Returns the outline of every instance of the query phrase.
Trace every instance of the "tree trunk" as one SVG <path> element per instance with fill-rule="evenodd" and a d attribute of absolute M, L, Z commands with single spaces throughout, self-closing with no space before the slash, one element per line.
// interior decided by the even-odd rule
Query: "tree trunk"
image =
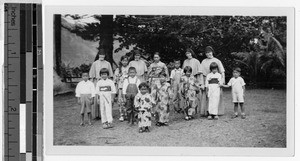
<path fill-rule="evenodd" d="M 55 42 L 55 60 L 56 72 L 60 77 L 61 75 L 61 69 L 60 71 L 61 67 L 61 16 L 60 14 L 56 14 L 55 16 L 54 14 L 54 30 L 55 34 L 54 38 Z"/>
<path fill-rule="evenodd" d="M 114 64 L 113 55 L 113 29 L 114 25 L 113 20 L 113 15 L 102 15 L 101 19 L 100 32 L 100 40 L 98 50 L 104 50 L 106 57 L 105 55 L 105 59 L 113 65 Z"/>

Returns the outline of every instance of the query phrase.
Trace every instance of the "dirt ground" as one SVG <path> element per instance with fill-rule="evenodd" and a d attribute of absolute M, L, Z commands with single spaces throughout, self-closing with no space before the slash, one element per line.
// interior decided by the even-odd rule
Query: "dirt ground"
<path fill-rule="evenodd" d="M 114 128 L 108 129 L 102 129 L 101 121 L 94 121 L 92 126 L 79 127 L 80 121 L 80 108 L 76 101 L 74 94 L 67 94 L 54 97 L 54 145 L 89 145 L 112 146 L 180 146 L 203 147 L 286 147 L 286 90 L 270 90 L 254 89 L 252 90 L 247 90 L 245 96 L 245 103 L 247 118 L 243 120 L 239 117 L 235 119 L 230 119 L 233 112 L 233 105 L 231 101 L 231 94 L 229 90 L 224 91 L 223 103 L 226 108 L 224 116 L 221 116 L 219 120 L 208 120 L 205 118 L 197 116 L 194 120 L 185 121 L 183 115 L 175 113 L 171 110 L 170 119 L 170 126 L 158 127 L 152 123 L 151 133 L 138 133 L 137 125 L 131 126 L 126 122 L 119 122 L 118 119 L 119 114 L 117 104 L 113 108 Z"/>

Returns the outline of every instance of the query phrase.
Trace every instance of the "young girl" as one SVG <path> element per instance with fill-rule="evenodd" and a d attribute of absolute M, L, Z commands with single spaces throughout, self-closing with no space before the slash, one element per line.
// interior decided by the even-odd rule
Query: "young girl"
<path fill-rule="evenodd" d="M 243 78 L 241 76 L 240 78 L 241 70 L 240 68 L 235 68 L 233 71 L 233 76 L 230 80 L 227 85 L 222 85 L 222 87 L 232 87 L 232 97 L 234 105 L 234 115 L 231 117 L 234 118 L 238 117 L 238 105 L 240 105 L 241 111 L 241 118 L 244 119 L 246 118 L 245 111 L 245 109 L 243 105 L 244 103 L 244 99 L 245 85 L 246 85 Z"/>
<path fill-rule="evenodd" d="M 181 77 L 180 89 L 181 97 L 182 99 L 183 97 L 184 104 L 183 102 L 183 107 L 185 115 L 185 120 L 189 120 L 192 119 L 196 111 L 195 111 L 197 107 L 197 98 L 196 94 L 198 90 L 199 92 L 199 87 L 201 87 L 199 83 L 193 75 L 192 77 L 192 69 L 190 66 L 186 66 L 184 69 L 184 76 Z"/>
<path fill-rule="evenodd" d="M 160 81 L 161 87 L 155 86 L 153 90 L 157 92 L 152 95 L 155 96 L 156 94 L 155 100 L 157 103 L 155 111 L 157 126 L 168 126 L 169 118 L 170 107 L 169 107 L 171 103 L 170 103 L 172 99 L 172 91 L 169 83 L 167 83 L 167 76 L 164 72 L 161 76 Z"/>
<path fill-rule="evenodd" d="M 105 129 L 109 128 L 112 128 L 112 123 L 113 119 L 112 114 L 112 105 L 116 91 L 114 83 L 112 80 L 108 79 L 109 74 L 109 70 L 105 68 L 100 69 L 100 73 L 101 79 L 97 82 L 96 87 L 97 94 L 99 95 L 99 103 L 101 110 L 101 120 L 103 124 L 103 128 Z"/>
<path fill-rule="evenodd" d="M 151 122 L 151 110 L 153 106 L 155 103 L 153 98 L 149 93 L 149 85 L 145 82 L 144 82 L 140 84 L 139 87 L 140 92 L 135 96 L 134 103 L 135 108 L 138 110 L 138 123 L 139 131 L 140 133 L 145 132 L 150 132 Z"/>
<path fill-rule="evenodd" d="M 119 68 L 116 69 L 114 75 L 114 81 L 116 82 L 118 91 L 118 101 L 120 116 L 119 120 L 122 121 L 127 117 L 125 105 L 125 100 L 123 100 L 122 94 L 123 84 L 124 80 L 128 77 L 128 71 L 129 67 L 128 62 L 128 57 L 124 55 L 125 56 L 122 56 L 119 64 Z"/>
<path fill-rule="evenodd" d="M 206 84 L 205 82 L 206 87 L 206 91 L 208 99 L 208 118 L 209 120 L 213 119 L 213 118 L 217 120 L 218 118 L 218 109 L 220 98 L 220 94 L 221 90 L 220 89 L 220 85 L 222 81 L 222 76 L 219 72 L 218 74 L 218 64 L 214 62 L 210 64 L 210 70 L 211 72 L 207 75 L 206 80 Z"/>

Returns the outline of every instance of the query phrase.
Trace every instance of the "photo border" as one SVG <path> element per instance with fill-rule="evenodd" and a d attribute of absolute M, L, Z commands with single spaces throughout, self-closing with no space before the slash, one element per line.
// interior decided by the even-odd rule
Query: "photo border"
<path fill-rule="evenodd" d="M 194 156 L 196 155 L 209 156 L 293 156 L 295 152 L 295 114 L 295 67 L 295 16 L 293 7 L 211 7 L 205 6 L 197 7 L 187 6 L 181 7 L 143 6 L 136 7 L 124 6 L 51 6 L 45 6 L 43 22 L 44 20 L 44 71 L 44 107 L 45 111 L 44 116 L 45 155 L 50 155 L 134 155 L 157 155 L 161 156 L 166 155 L 183 155 Z M 53 75 L 48 73 L 53 73 L 53 53 L 54 37 L 53 26 L 54 22 L 53 17 L 54 14 L 106 14 L 145 15 L 188 15 L 211 16 L 234 16 L 287 16 L 287 64 L 286 115 L 286 142 L 286 148 L 258 148 L 252 147 L 250 148 L 238 147 L 176 147 L 128 146 L 53 146 Z"/>

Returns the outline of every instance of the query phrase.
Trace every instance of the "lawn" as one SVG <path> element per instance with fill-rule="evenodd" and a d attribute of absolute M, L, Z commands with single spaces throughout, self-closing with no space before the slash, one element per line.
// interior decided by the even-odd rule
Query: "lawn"
<path fill-rule="evenodd" d="M 93 121 L 93 126 L 79 126 L 80 122 L 80 107 L 77 103 L 74 94 L 59 95 L 54 97 L 54 145 L 81 145 L 120 146 L 177 146 L 212 147 L 286 147 L 286 90 L 251 89 L 246 91 L 245 99 L 245 103 L 247 118 L 243 119 L 239 118 L 231 119 L 233 112 L 233 105 L 231 101 L 231 94 L 229 90 L 224 91 L 223 103 L 226 108 L 224 116 L 221 116 L 219 120 L 208 120 L 205 118 L 197 116 L 194 120 L 185 121 L 182 114 L 178 114 L 171 111 L 170 118 L 170 125 L 166 127 L 158 127 L 152 124 L 151 133 L 138 133 L 137 125 L 131 126 L 126 122 L 119 122 L 118 119 L 119 114 L 117 105 L 113 106 L 114 128 L 104 130 L 102 128 L 101 121 Z"/>

